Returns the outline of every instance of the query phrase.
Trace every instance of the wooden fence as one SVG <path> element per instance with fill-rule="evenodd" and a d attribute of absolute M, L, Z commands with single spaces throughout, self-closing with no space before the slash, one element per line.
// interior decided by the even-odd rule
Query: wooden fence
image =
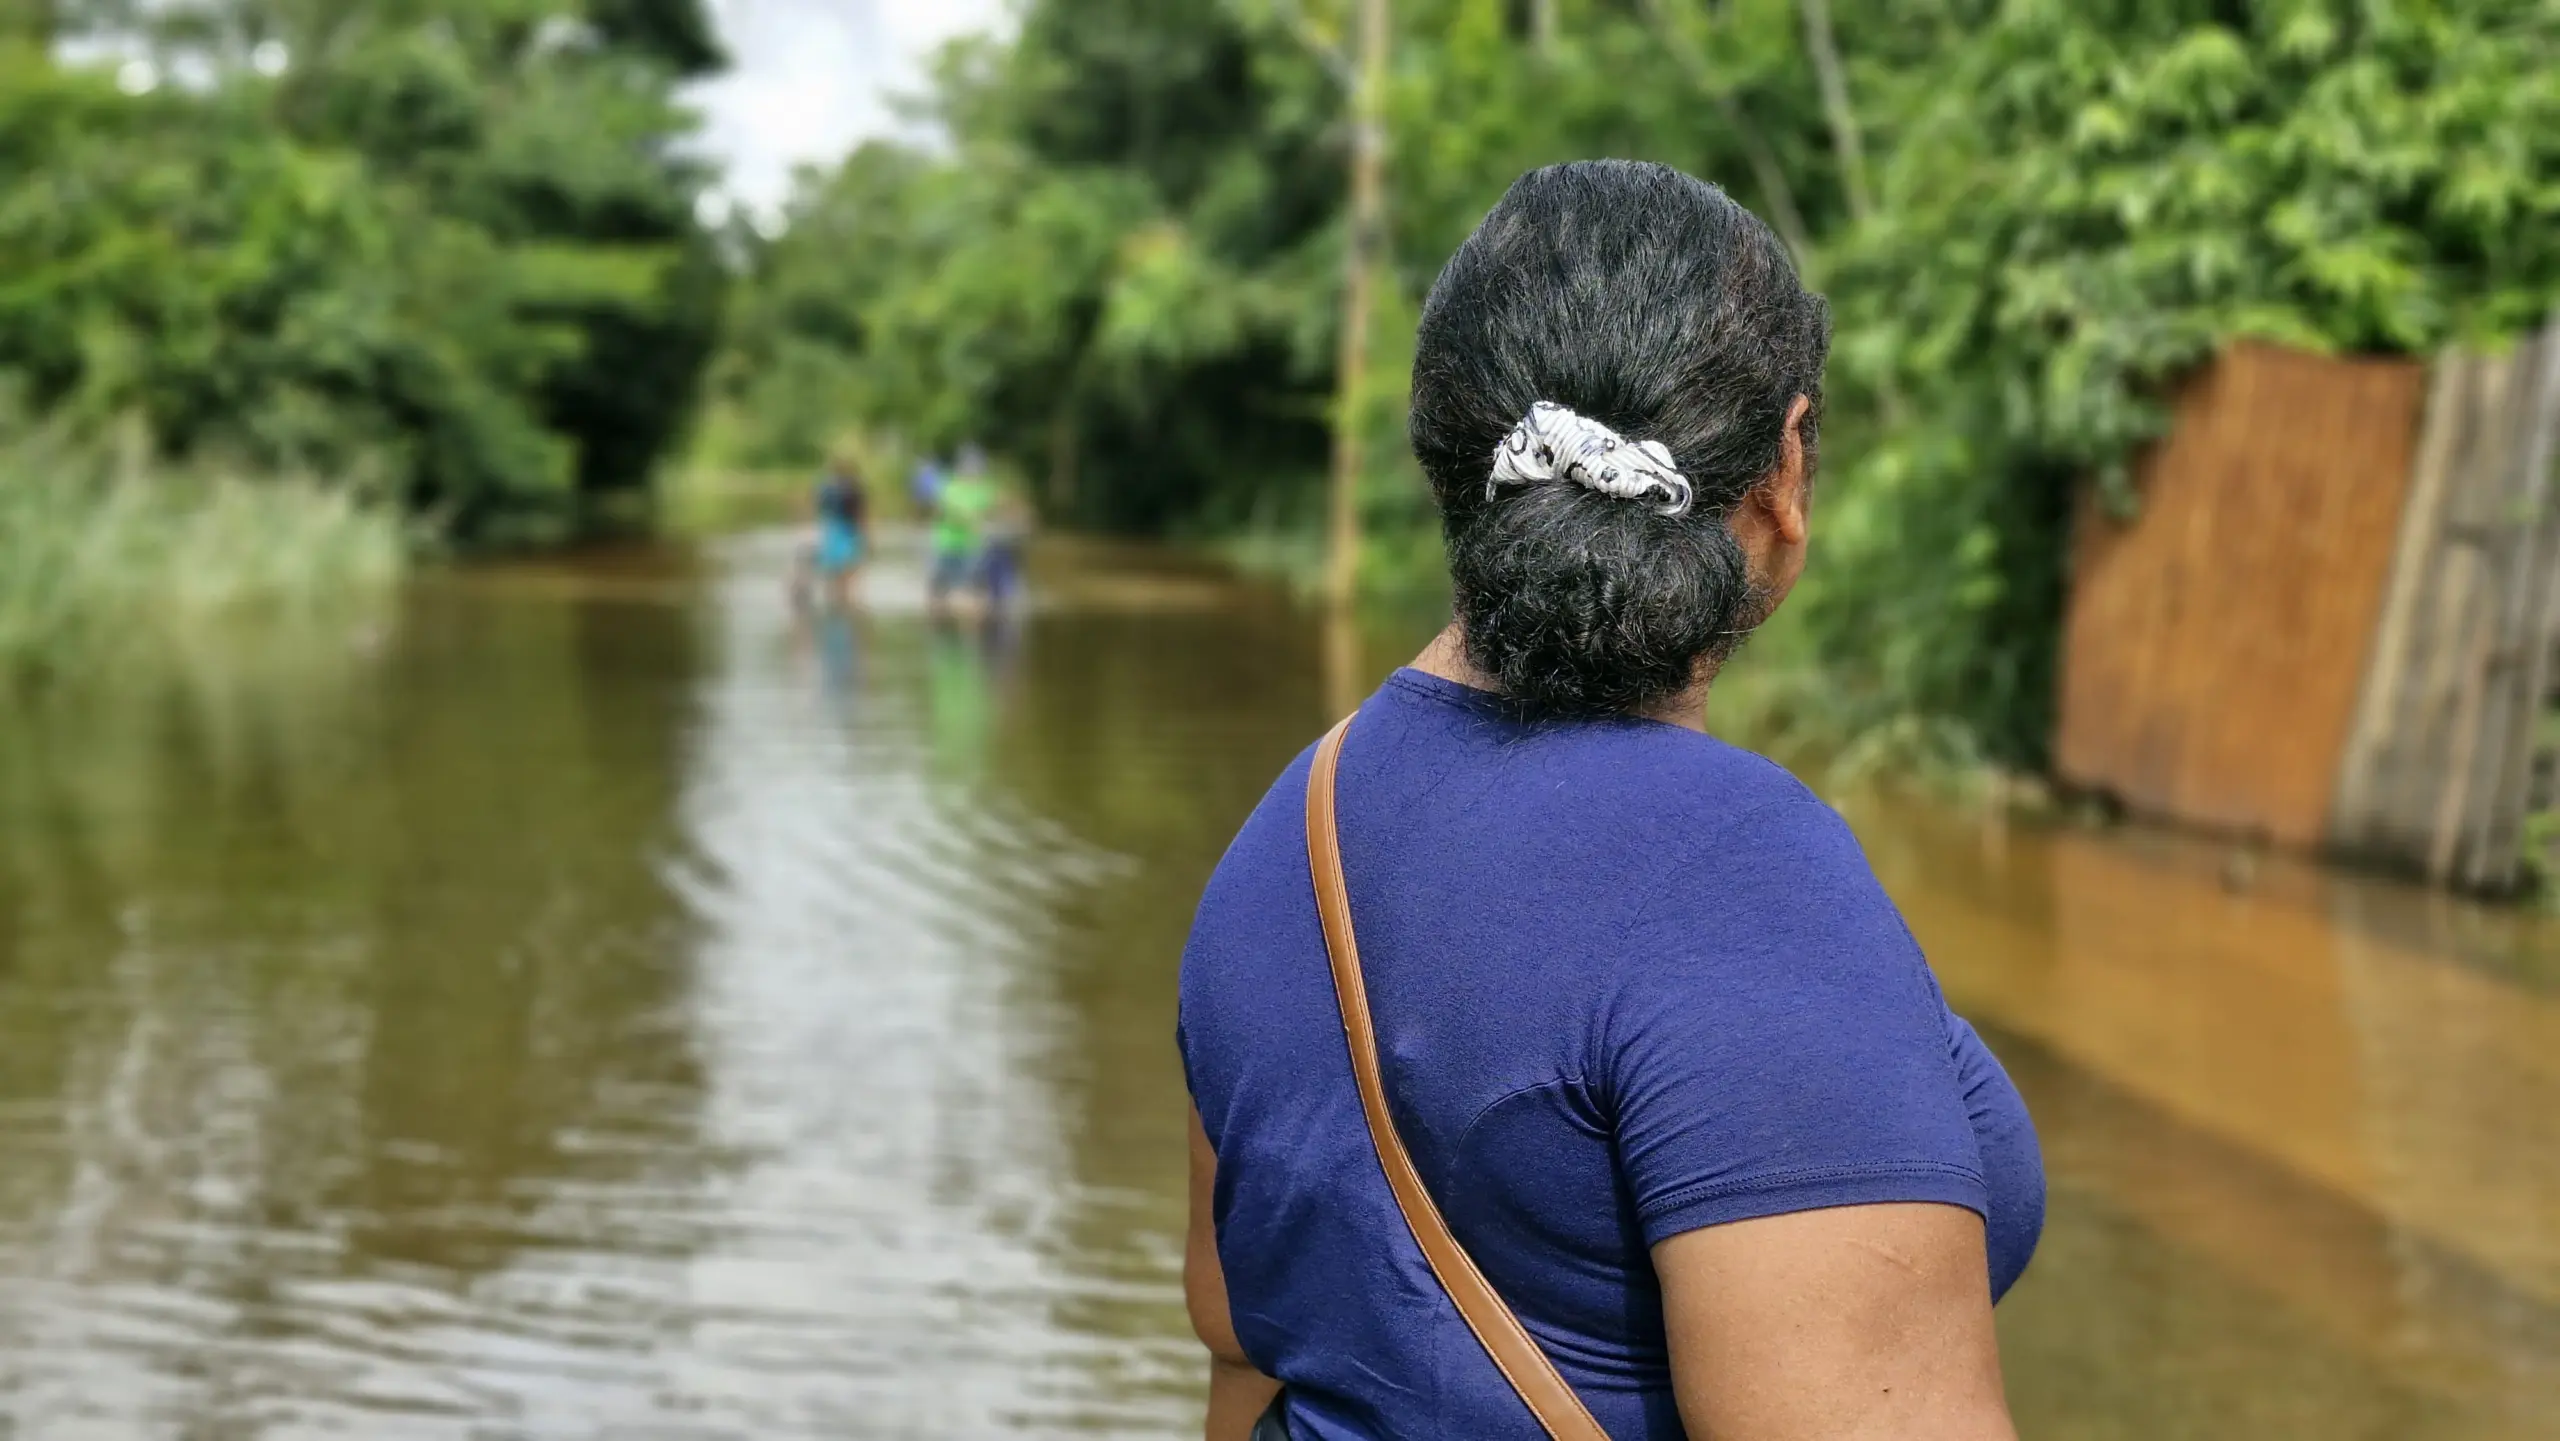
<path fill-rule="evenodd" d="M 2528 815 L 2537 799 L 2537 757 L 2552 750 L 2546 719 L 2560 675 L 2560 502 L 2554 493 L 2555 441 L 2560 441 L 2560 319 L 2505 356 L 2447 354 L 2436 365 L 2388 591 L 2339 780 L 2327 841 L 2340 851 L 2387 860 L 2470 890 L 2505 891 L 2520 881 Z"/>
<path fill-rule="evenodd" d="M 2434 362 L 2322 358 L 2255 344 L 2233 347 L 2182 393 L 2172 431 L 2137 468 L 2141 510 L 2130 524 L 2084 514 L 2067 617 L 2056 765 L 2065 781 L 2114 794 L 2138 812 L 2384 862 L 2466 888 L 2502 892 L 2522 880 L 2530 814 L 2560 800 L 2560 738 L 2547 718 L 2560 680 L 2560 498 L 2552 475 L 2560 428 L 2560 321 L 2502 355 L 2451 353 Z"/>
<path fill-rule="evenodd" d="M 2407 360 L 2340 360 L 2243 343 L 2198 375 L 2180 397 L 2172 430 L 2136 467 L 2139 512 L 2127 523 L 2088 505 L 2081 521 L 2067 621 L 2056 763 L 2066 781 L 2115 794 L 2135 811 L 2301 846 L 2319 843 L 2395 538 L 2424 385 L 2424 366 Z"/>

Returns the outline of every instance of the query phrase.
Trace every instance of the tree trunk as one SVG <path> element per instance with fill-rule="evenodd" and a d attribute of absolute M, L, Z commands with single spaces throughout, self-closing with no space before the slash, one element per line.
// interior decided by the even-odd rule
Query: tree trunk
<path fill-rule="evenodd" d="M 1642 0 L 1644 12 L 1656 33 L 1687 73 L 1696 89 L 1713 104 L 1738 143 L 1769 213 L 1766 217 L 1792 255 L 1807 287 L 1816 284 L 1809 232 L 1787 176 L 1763 134 L 1728 91 L 1717 80 L 1694 40 L 1666 11 L 1662 0 Z"/>
<path fill-rule="evenodd" d="M 1328 607 L 1321 624 L 1323 691 L 1328 716 L 1337 717 L 1350 714 L 1360 704 L 1363 681 L 1359 627 L 1355 611 L 1347 607 Z"/>
<path fill-rule="evenodd" d="M 1844 196 L 1853 220 L 1864 222 L 1872 212 L 1872 201 L 1867 186 L 1862 140 L 1850 98 L 1828 6 L 1828 0 L 1799 0 L 1809 55 L 1814 66 L 1841 173 Z"/>
<path fill-rule="evenodd" d="M 1559 35 L 1558 0 L 1530 0 L 1531 36 L 1535 52 L 1541 59 L 1551 58 Z"/>
<path fill-rule="evenodd" d="M 1073 514 L 1080 440 L 1076 406 L 1071 398 L 1061 402 L 1054 411 L 1049 424 L 1047 496 L 1049 518 L 1064 521 Z"/>
<path fill-rule="evenodd" d="M 1384 239 L 1382 183 L 1386 47 L 1388 42 L 1388 0 L 1359 0 L 1359 51 L 1351 104 L 1350 206 L 1345 250 L 1337 398 L 1329 502 L 1327 598 L 1337 608 L 1347 608 L 1357 595 L 1361 539 L 1357 490 L 1362 468 L 1372 290 Z"/>

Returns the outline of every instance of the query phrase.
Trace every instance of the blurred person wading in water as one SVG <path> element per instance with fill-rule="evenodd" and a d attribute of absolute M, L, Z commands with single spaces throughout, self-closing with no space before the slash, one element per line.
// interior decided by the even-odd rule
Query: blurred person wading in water
<path fill-rule="evenodd" d="M 1277 781 L 1208 881 L 1182 962 L 1177 1037 L 1194 1104 L 1186 1297 L 1210 1364 L 1209 1441 L 1563 1438 L 1567 1441 L 2011 1441 L 1991 1308 L 2026 1267 L 2042 1227 L 2045 1183 L 2035 1134 L 2017 1090 L 1970 1026 L 1954 1014 L 1843 820 L 1780 767 L 1703 733 L 1717 669 L 1787 597 L 1805 561 L 1830 317 L 1768 229 L 1716 188 L 1661 166 L 1604 160 L 1545 168 L 1520 178 L 1441 272 L 1419 320 L 1410 441 L 1442 512 L 1455 623 Z"/>
<path fill-rule="evenodd" d="M 811 499 L 817 533 L 802 559 L 803 582 L 794 592 L 806 595 L 807 583 L 813 581 L 828 601 L 838 607 L 849 607 L 856 599 L 856 584 L 869 547 L 867 498 L 859 471 L 848 459 L 832 458 Z"/>
<path fill-rule="evenodd" d="M 928 601 L 935 614 L 948 614 L 955 594 L 980 578 L 988 529 L 1000 497 L 981 460 L 969 458 L 941 486 L 933 504 L 929 541 Z"/>

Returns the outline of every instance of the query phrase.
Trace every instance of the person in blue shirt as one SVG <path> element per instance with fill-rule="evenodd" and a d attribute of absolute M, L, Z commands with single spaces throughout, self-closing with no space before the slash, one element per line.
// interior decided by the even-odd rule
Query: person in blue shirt
<path fill-rule="evenodd" d="M 1441 511 L 1456 614 L 1450 628 L 1357 709 L 1339 753 L 1338 839 L 1391 1117 L 1452 1234 L 1606 1434 L 1619 1441 L 1899 1438 L 2011 1441 L 1991 1308 L 2026 1267 L 2043 1225 L 2044 1181 L 2036 1135 L 2017 1090 L 1978 1035 L 1948 1008 L 1926 961 L 1841 817 L 1778 766 L 1703 733 L 1718 667 L 1787 597 L 1805 562 L 1830 317 L 1767 227 L 1716 188 L 1662 166 L 1604 160 L 1549 167 L 1519 179 L 1440 273 L 1420 318 L 1408 429 Z M 1434 1277 L 1391 1192 L 1362 1117 L 1310 881 L 1304 754 L 1245 823 L 1208 883 L 1182 960 L 1176 1037 L 1194 1106 L 1185 1294 L 1208 1353 L 1210 1441 L 1534 1438 L 1544 1433 Z"/>
<path fill-rule="evenodd" d="M 930 520 L 934 515 L 949 477 L 944 467 L 934 458 L 928 456 L 918 460 L 909 477 L 909 498 L 919 518 Z"/>
<path fill-rule="evenodd" d="M 980 544 L 977 567 L 979 581 L 991 620 L 1000 620 L 1011 614 L 1021 590 L 1024 553 L 1032 529 L 1032 511 L 1020 493 L 1009 489 L 999 493 L 987 518 Z"/>

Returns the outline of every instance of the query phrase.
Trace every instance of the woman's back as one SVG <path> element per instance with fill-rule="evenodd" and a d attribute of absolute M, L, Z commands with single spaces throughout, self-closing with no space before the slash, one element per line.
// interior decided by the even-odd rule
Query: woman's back
<path fill-rule="evenodd" d="M 1517 725 L 1493 696 L 1405 670 L 1364 707 L 1345 748 L 1339 789 L 1344 863 L 1394 1119 L 1453 1231 L 1613 1436 L 1680 1437 L 1650 1246 L 1673 1234 L 1751 1217 L 1876 1201 L 1946 1202 L 1985 1214 L 1994 1294 L 2022 1270 L 2041 1221 L 2042 1179 L 2023 1106 L 1969 1028 L 1948 1013 L 1914 945 L 1839 818 L 1774 765 L 1684 728 L 1636 718 Z M 1306 867 L 1303 756 L 1248 822 L 1207 889 L 1185 959 L 1180 1002 L 1184 1063 L 1217 1162 L 1217 1245 L 1236 1333 L 1258 1368 L 1288 1384 L 1298 1437 L 1529 1436 L 1535 1429 L 1426 1266 L 1386 1187 L 1359 1112 Z"/>
<path fill-rule="evenodd" d="M 1440 271 L 1416 325 L 1408 437 L 1443 524 L 1452 624 L 1357 716 L 1341 754 L 1339 839 L 1392 1120 L 1453 1233 L 1544 1351 L 1502 1350 L 1559 1435 L 1590 1432 L 1545 1372 L 1549 1361 L 1613 1437 L 1677 1438 L 1685 1425 L 1727 1441 L 2011 1441 L 1990 1302 L 2022 1268 L 2041 1220 L 2041 1167 L 2019 1097 L 1968 1027 L 1954 1018 L 1843 823 L 1781 771 L 1703 735 L 1707 695 L 1735 646 L 1785 601 L 1807 561 L 1830 318 L 1772 232 L 1716 188 L 1658 165 L 1597 160 L 1542 168 L 1519 179 Z M 1207 1436 L 1235 1441 L 1283 1415 L 1296 1438 L 1524 1437 L 1539 1429 L 1426 1265 L 1371 1151 L 1316 919 L 1303 829 L 1304 761 L 1252 817 L 1207 889 L 1183 967 L 1182 1041 L 1195 1103 L 1185 1301 L 1211 1360 Z"/>

